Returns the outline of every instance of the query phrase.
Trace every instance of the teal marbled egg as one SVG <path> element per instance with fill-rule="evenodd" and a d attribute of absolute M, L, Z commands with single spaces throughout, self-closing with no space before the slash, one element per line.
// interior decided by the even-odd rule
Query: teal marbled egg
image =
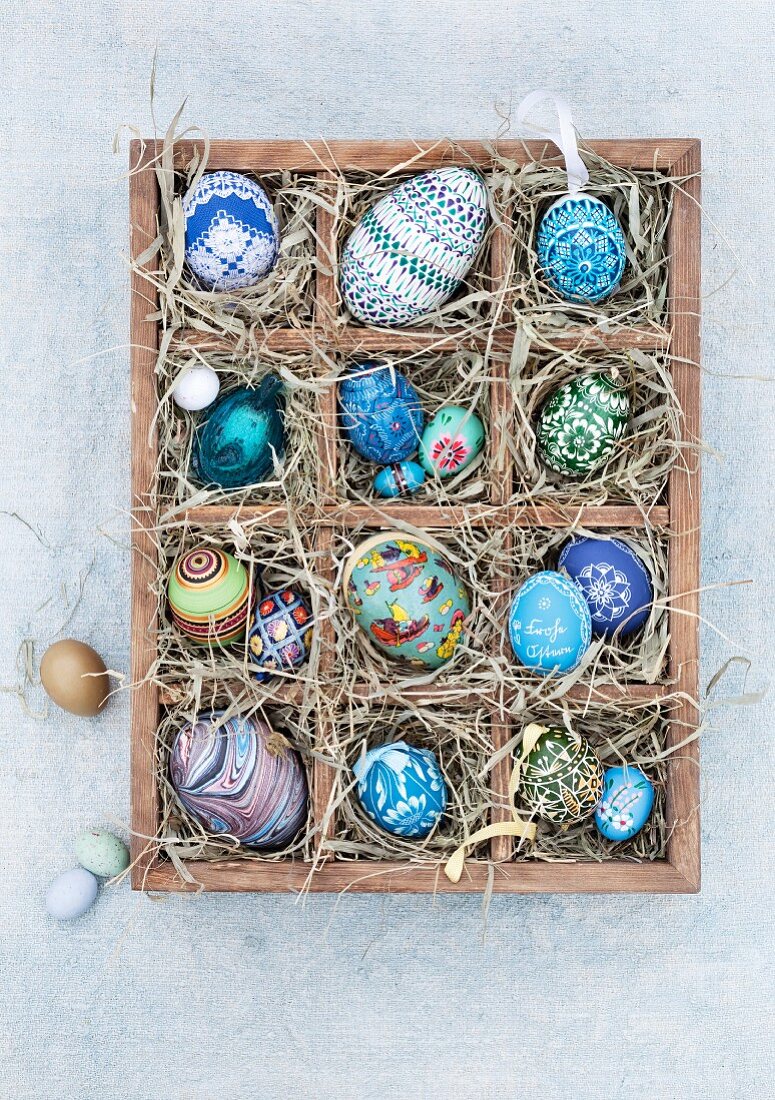
<path fill-rule="evenodd" d="M 470 410 L 456 405 L 448 405 L 439 410 L 427 425 L 422 435 L 419 454 L 420 462 L 427 473 L 442 478 L 454 476 L 468 467 L 481 452 L 485 439 L 484 427 L 480 418 Z"/>
<path fill-rule="evenodd" d="M 206 418 L 197 425 L 192 454 L 193 475 L 203 484 L 228 488 L 240 488 L 263 481 L 274 471 L 274 458 L 281 459 L 284 453 L 285 443 L 283 416 L 283 387 L 279 379 L 271 375 L 264 378 L 256 389 L 240 388 L 221 397 L 208 411 Z"/>
<path fill-rule="evenodd" d="M 596 471 L 609 460 L 617 444 L 625 434 L 630 414 L 630 400 L 626 389 L 605 371 L 580 375 L 552 392 L 540 411 L 536 434 L 539 454 L 548 467 L 556 472 L 572 477 L 586 476 Z"/>
<path fill-rule="evenodd" d="M 463 633 L 465 620 L 472 610 L 467 591 L 442 553 L 427 543 L 406 532 L 388 531 L 373 535 L 354 550 L 345 564 L 343 579 L 345 600 L 370 641 L 392 659 L 406 661 L 417 667 L 439 668 L 451 658 Z"/>

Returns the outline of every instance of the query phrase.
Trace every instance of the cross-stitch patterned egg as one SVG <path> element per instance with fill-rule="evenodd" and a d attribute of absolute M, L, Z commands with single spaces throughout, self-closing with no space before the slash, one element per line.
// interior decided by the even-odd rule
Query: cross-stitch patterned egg
<path fill-rule="evenodd" d="M 447 800 L 447 789 L 435 755 L 431 751 L 399 741 L 372 749 L 355 764 L 353 770 L 358 782 L 357 793 L 366 814 L 383 829 L 399 837 L 424 838 L 432 831 L 446 808 Z"/>
<path fill-rule="evenodd" d="M 266 682 L 276 670 L 287 670 L 300 666 L 308 659 L 313 635 L 313 621 L 311 607 L 299 594 L 288 588 L 264 597 L 258 602 L 248 641 L 249 656 L 252 663 L 260 667 L 253 672 L 258 682 Z"/>
<path fill-rule="evenodd" d="M 598 372 L 580 376 L 559 387 L 549 397 L 540 411 L 536 434 L 539 454 L 548 467 L 557 472 L 572 477 L 586 476 L 604 466 L 625 434 L 630 413 L 630 400 L 626 389 L 608 373 Z"/>
<path fill-rule="evenodd" d="M 422 437 L 419 455 L 421 464 L 428 473 L 443 478 L 454 476 L 468 467 L 480 453 L 484 444 L 485 434 L 483 423 L 476 413 L 460 406 L 450 405 L 439 410 L 425 428 Z"/>
<path fill-rule="evenodd" d="M 537 236 L 537 251 L 539 263 L 549 284 L 565 298 L 572 301 L 597 302 L 613 293 L 621 281 L 626 259 L 625 239 L 620 224 L 607 205 L 592 195 L 563 196 L 552 205 L 542 219 Z"/>
<path fill-rule="evenodd" d="M 234 716 L 224 721 L 222 711 L 200 714 L 195 724 L 186 724 L 177 734 L 170 757 L 170 778 L 180 802 L 208 832 L 218 834 L 228 833 L 246 846 L 267 850 L 279 849 L 288 845 L 304 825 L 308 811 L 308 783 L 300 755 L 265 722 L 253 716 Z"/>
<path fill-rule="evenodd" d="M 359 625 L 370 641 L 392 659 L 406 661 L 417 667 L 439 668 L 451 658 L 463 633 L 465 620 L 470 613 L 470 603 L 467 591 L 442 553 L 427 543 L 404 531 L 377 533 L 355 549 L 345 564 L 343 582 L 345 598 Z"/>
<path fill-rule="evenodd" d="M 638 768 L 633 765 L 605 768 L 602 797 L 595 811 L 595 823 L 598 830 L 605 838 L 615 841 L 629 840 L 642 829 L 651 813 L 654 802 L 654 788 L 647 776 Z"/>
<path fill-rule="evenodd" d="M 224 645 L 244 636 L 250 608 L 250 576 L 245 567 L 230 554 L 210 547 L 200 546 L 186 553 L 178 560 L 169 577 L 168 596 L 172 621 L 182 633 L 197 642 Z"/>
<path fill-rule="evenodd" d="M 386 467 L 376 473 L 374 480 L 374 489 L 381 497 L 392 498 L 398 496 L 411 494 L 423 484 L 426 476 L 424 470 L 415 461 L 402 461 Z"/>
<path fill-rule="evenodd" d="M 203 175 L 193 190 L 185 199 L 183 209 L 185 221 L 185 256 L 188 266 L 202 285 L 208 289 L 222 291 L 251 286 L 267 275 L 275 265 L 279 244 L 279 226 L 270 200 L 264 189 L 250 177 L 232 171 L 218 171 Z"/>
<path fill-rule="evenodd" d="M 420 400 L 415 390 L 401 373 L 388 365 L 372 361 L 367 361 L 359 364 L 339 382 L 340 425 L 343 433 L 360 455 L 370 461 L 381 464 L 391 464 L 401 461 L 417 450 L 424 421 Z"/>
<path fill-rule="evenodd" d="M 596 754 L 587 740 L 580 735 L 557 728 L 547 728 L 538 738 L 534 746 L 523 761 L 520 782 L 517 796 L 534 817 L 561 824 L 572 823 L 590 815 L 594 811 L 602 793 L 603 783 L 603 768 Z"/>
<path fill-rule="evenodd" d="M 265 377 L 256 389 L 240 388 L 221 397 L 211 408 L 196 429 L 192 453 L 193 476 L 203 484 L 230 489 L 243 487 L 263 481 L 273 474 L 275 460 L 280 460 L 284 454 L 285 440 L 283 417 L 283 388 L 278 378 L 270 375 Z"/>
<path fill-rule="evenodd" d="M 510 640 L 516 657 L 528 668 L 540 675 L 568 673 L 579 665 L 591 641 L 591 620 L 589 610 L 577 586 L 561 574 L 553 571 L 542 571 L 528 578 L 516 593 L 510 610 L 509 621 Z"/>
<path fill-rule="evenodd" d="M 623 541 L 613 538 L 598 538 L 575 536 L 563 547 L 558 560 L 558 569 L 564 569 L 580 589 L 590 611 L 593 633 L 599 636 L 613 636 L 626 637 L 639 629 L 648 619 L 653 599 L 653 588 L 649 573 L 639 556 Z"/>
<path fill-rule="evenodd" d="M 344 246 L 340 267 L 340 287 L 345 306 L 354 317 L 368 324 L 394 326 L 407 324 L 439 307 L 455 293 L 469 269 L 484 238 L 488 220 L 486 188 L 481 178 L 469 168 L 450 167 L 432 170 L 408 179 L 378 201 L 360 220 Z"/>

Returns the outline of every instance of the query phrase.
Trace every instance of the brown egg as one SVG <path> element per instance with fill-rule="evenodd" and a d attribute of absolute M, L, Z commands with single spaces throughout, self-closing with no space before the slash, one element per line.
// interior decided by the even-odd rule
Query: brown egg
<path fill-rule="evenodd" d="M 40 667 L 41 682 L 45 690 L 54 703 L 66 710 L 77 715 L 90 717 L 98 714 L 104 706 L 110 687 L 105 664 L 96 651 L 84 643 L 73 639 L 65 639 L 52 644 L 43 656 Z"/>

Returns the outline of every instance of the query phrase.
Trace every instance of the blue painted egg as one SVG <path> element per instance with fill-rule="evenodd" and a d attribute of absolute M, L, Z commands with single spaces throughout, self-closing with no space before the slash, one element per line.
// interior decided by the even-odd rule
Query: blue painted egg
<path fill-rule="evenodd" d="M 594 635 L 610 637 L 615 634 L 625 637 L 637 631 L 648 619 L 653 599 L 653 589 L 650 575 L 638 555 L 623 541 L 613 538 L 574 537 L 563 547 L 558 560 L 558 569 L 565 569 L 573 581 L 578 585 L 589 608 Z"/>
<path fill-rule="evenodd" d="M 400 372 L 382 363 L 367 361 L 357 365 L 350 374 L 342 378 L 339 384 L 340 424 L 343 432 L 361 456 L 373 462 L 385 465 L 399 462 L 417 450 L 424 420 L 419 397 L 414 389 Z"/>
<path fill-rule="evenodd" d="M 617 289 L 625 267 L 626 251 L 624 236 L 619 222 L 606 204 L 590 195 L 581 194 L 575 196 L 565 195 L 552 205 L 542 219 L 537 236 L 537 253 L 540 266 L 549 284 L 565 298 L 572 301 L 597 302 L 607 297 Z"/>
<path fill-rule="evenodd" d="M 232 290 L 253 285 L 267 275 L 275 265 L 279 244 L 279 227 L 268 195 L 259 184 L 247 176 L 229 171 L 219 171 L 203 175 L 184 203 L 183 210 L 185 221 L 185 256 L 188 266 L 202 285 L 211 290 Z"/>
<path fill-rule="evenodd" d="M 300 666 L 308 659 L 313 636 L 313 618 L 310 606 L 299 594 L 288 588 L 261 598 L 257 605 L 253 624 L 249 633 L 249 656 L 252 663 L 259 666 L 259 670 L 251 669 L 259 682 L 267 682 L 275 670 L 286 670 Z"/>
<path fill-rule="evenodd" d="M 541 675 L 570 672 L 579 665 L 591 641 L 591 622 L 589 610 L 576 585 L 561 574 L 553 571 L 542 571 L 528 578 L 516 593 L 510 610 L 509 623 L 510 640 L 516 657 L 528 668 Z"/>
<path fill-rule="evenodd" d="M 285 445 L 283 418 L 283 386 L 275 376 L 266 376 L 257 389 L 240 388 L 222 397 L 208 410 L 207 417 L 196 427 L 192 456 L 192 466 L 195 478 L 203 484 L 229 488 L 239 488 L 265 480 L 274 471 L 274 458 L 282 458 Z"/>
<path fill-rule="evenodd" d="M 643 828 L 652 810 L 654 802 L 654 788 L 647 776 L 638 768 L 632 765 L 605 768 L 602 797 L 595 811 L 595 823 L 599 832 L 607 839 L 615 841 L 629 840 Z"/>
<path fill-rule="evenodd" d="M 343 248 L 340 269 L 340 287 L 345 306 L 356 319 L 374 325 L 404 325 L 441 306 L 455 293 L 470 267 L 483 240 L 488 222 L 487 192 L 483 180 L 472 169 L 452 167 L 432 170 L 408 179 L 378 201 L 359 221 Z"/>
<path fill-rule="evenodd" d="M 353 771 L 358 782 L 357 793 L 366 814 L 384 830 L 399 837 L 424 838 L 432 831 L 446 808 L 447 800 L 446 785 L 435 755 L 431 751 L 415 747 L 400 741 L 372 749 L 354 765 Z"/>
<path fill-rule="evenodd" d="M 424 483 L 426 475 L 424 470 L 418 463 L 411 461 L 403 461 L 390 466 L 385 467 L 377 473 L 374 479 L 374 490 L 382 497 L 390 498 L 402 495 L 409 495 L 417 489 Z"/>

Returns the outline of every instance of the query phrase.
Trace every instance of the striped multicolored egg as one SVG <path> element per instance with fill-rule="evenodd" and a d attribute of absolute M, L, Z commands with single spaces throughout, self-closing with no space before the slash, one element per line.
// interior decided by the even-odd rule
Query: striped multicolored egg
<path fill-rule="evenodd" d="M 287 670 L 300 666 L 308 659 L 313 636 L 313 621 L 312 610 L 304 598 L 292 590 L 286 589 L 263 597 L 258 602 L 248 641 L 249 655 L 252 663 L 259 667 L 253 671 L 258 682 L 266 682 L 276 670 Z"/>
<path fill-rule="evenodd" d="M 565 195 L 553 203 L 542 219 L 537 236 L 537 252 L 540 265 L 549 284 L 568 301 L 598 302 L 612 294 L 618 287 L 625 267 L 626 255 L 625 239 L 619 222 L 606 204 L 591 195 Z"/>
<path fill-rule="evenodd" d="M 392 659 L 408 662 L 415 667 L 439 668 L 452 657 L 464 631 L 464 623 L 471 609 L 467 591 L 442 553 L 431 545 L 404 531 L 381 532 L 369 538 L 354 550 L 345 564 L 343 582 L 345 598 L 358 624 L 371 642 Z"/>
<path fill-rule="evenodd" d="M 224 720 L 222 711 L 201 714 L 195 723 L 185 725 L 177 734 L 170 757 L 170 779 L 183 807 L 210 833 L 230 835 L 246 846 L 267 850 L 282 848 L 290 843 L 306 822 L 308 810 L 308 783 L 300 755 L 266 723 L 253 716 L 234 716 Z"/>
<path fill-rule="evenodd" d="M 582 819 L 593 813 L 600 799 L 603 787 L 603 766 L 588 741 L 580 735 L 560 728 L 547 728 L 540 734 L 533 747 L 523 760 L 519 788 L 521 800 L 533 815 L 541 819 L 561 824 L 568 824 Z"/>
<path fill-rule="evenodd" d="M 449 405 L 439 410 L 428 424 L 423 432 L 419 455 L 421 464 L 428 473 L 441 478 L 448 478 L 461 472 L 469 466 L 481 452 L 485 438 L 484 426 L 480 418 L 470 410 L 456 405 Z"/>
<path fill-rule="evenodd" d="M 369 461 L 384 464 L 399 462 L 417 450 L 424 421 L 420 400 L 415 390 L 402 374 L 393 367 L 374 361 L 366 361 L 356 365 L 339 383 L 338 392 L 340 411 L 340 425 L 343 433 L 358 453 Z"/>
<path fill-rule="evenodd" d="M 169 577 L 168 596 L 172 621 L 184 635 L 200 643 L 228 644 L 245 635 L 250 606 L 250 575 L 243 565 L 227 552 L 204 546 L 200 546 L 184 554 L 177 562 Z"/>
<path fill-rule="evenodd" d="M 373 325 L 402 326 L 431 312 L 452 297 L 467 273 L 484 238 L 488 220 L 486 186 L 478 174 L 467 168 L 451 167 L 431 170 L 406 180 L 378 201 L 360 220 L 344 246 L 340 267 L 340 287 L 346 309 L 358 320 Z"/>
<path fill-rule="evenodd" d="M 617 444 L 625 434 L 630 414 L 630 400 L 626 388 L 605 372 L 595 372 L 578 377 L 561 386 L 550 395 L 540 411 L 536 433 L 539 455 L 550 469 L 571 477 L 585 476 L 595 472 L 609 460 Z"/>
<path fill-rule="evenodd" d="M 371 749 L 354 765 L 353 770 L 358 783 L 357 794 L 367 816 L 386 831 L 400 837 L 422 839 L 429 835 L 444 812 L 447 802 L 447 787 L 436 757 L 431 751 L 398 741 Z"/>
<path fill-rule="evenodd" d="M 263 481 L 273 472 L 275 461 L 283 458 L 285 439 L 283 418 L 284 392 L 282 384 L 275 376 L 267 375 L 256 389 L 240 388 L 221 397 L 209 410 L 205 418 L 197 425 L 192 452 L 193 475 L 203 484 L 229 489 L 245 487 Z"/>

